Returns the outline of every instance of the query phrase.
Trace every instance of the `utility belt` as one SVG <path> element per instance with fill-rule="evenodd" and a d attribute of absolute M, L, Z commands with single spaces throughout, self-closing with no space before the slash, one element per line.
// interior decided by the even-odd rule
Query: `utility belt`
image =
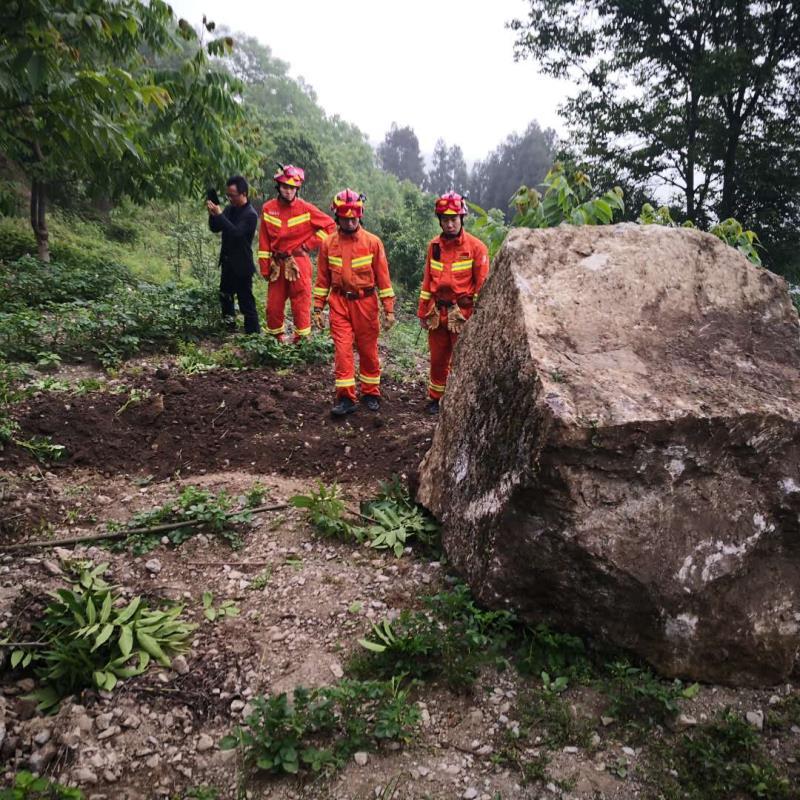
<path fill-rule="evenodd" d="M 376 290 L 374 286 L 354 291 L 348 291 L 337 286 L 332 287 L 332 291 L 344 297 L 348 300 L 355 300 L 374 295 Z"/>
<path fill-rule="evenodd" d="M 435 302 L 436 308 L 440 309 L 448 309 L 456 305 L 461 308 L 472 308 L 474 305 L 474 298 L 470 295 L 463 295 L 451 301 L 446 300 L 436 299 Z"/>

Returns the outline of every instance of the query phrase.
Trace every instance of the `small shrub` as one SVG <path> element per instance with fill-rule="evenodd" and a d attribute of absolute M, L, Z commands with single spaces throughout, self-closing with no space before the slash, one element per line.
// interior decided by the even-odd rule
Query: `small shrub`
<path fill-rule="evenodd" d="M 781 776 L 764 753 L 759 735 L 747 722 L 731 711 L 726 711 L 719 719 L 683 734 L 677 742 L 657 747 L 651 763 L 655 776 L 659 796 L 669 798 L 684 798 L 688 800 L 728 800 L 732 798 L 763 798 L 767 800 L 787 800 L 798 797 L 786 777 Z"/>
<path fill-rule="evenodd" d="M 43 618 L 33 625 L 33 632 L 41 646 L 15 649 L 10 658 L 11 667 L 31 668 L 43 686 L 33 694 L 42 710 L 53 708 L 65 696 L 86 687 L 92 686 L 111 691 L 119 680 L 143 673 L 152 659 L 164 666 L 170 666 L 169 655 L 185 651 L 192 631 L 197 627 L 180 620 L 181 606 L 174 606 L 166 610 L 150 609 L 138 595 L 125 604 L 116 588 L 106 583 L 101 577 L 109 565 L 102 564 L 92 569 L 82 568 L 70 589 L 60 589 L 51 595 L 54 600 L 45 607 Z"/>
<path fill-rule="evenodd" d="M 395 621 L 384 620 L 374 626 L 368 638 L 359 641 L 367 654 L 360 654 L 350 661 L 350 669 L 356 676 L 387 677 L 401 674 L 420 680 L 443 678 L 449 687 L 457 692 L 473 685 L 481 665 L 491 662 L 504 663 L 502 656 L 511 635 L 513 615 L 505 611 L 486 611 L 477 607 L 467 587 L 460 583 L 451 591 L 421 598 L 427 610 L 413 612 L 405 609 Z"/>
<path fill-rule="evenodd" d="M 84 795 L 79 789 L 61 785 L 46 777 L 36 776 L 25 770 L 16 774 L 10 788 L 0 789 L 0 800 L 84 800 Z"/>
<path fill-rule="evenodd" d="M 648 669 L 634 666 L 625 661 L 619 661 L 608 664 L 609 678 L 605 687 L 610 699 L 609 715 L 635 728 L 657 724 L 665 724 L 675 718 L 680 709 L 679 701 L 684 698 L 693 698 L 699 690 L 698 683 L 687 686 L 677 679 L 671 683 L 661 680 Z"/>
<path fill-rule="evenodd" d="M 299 772 L 331 772 L 344 766 L 355 752 L 375 750 L 381 741 L 409 742 L 419 718 L 418 708 L 408 703 L 408 691 L 401 688 L 397 680 L 385 682 L 344 680 L 333 686 L 311 689 L 296 687 L 291 704 L 285 693 L 269 697 L 258 697 L 253 700 L 254 713 L 219 744 L 222 749 L 240 748 L 246 767 L 274 774 L 295 774 Z"/>
<path fill-rule="evenodd" d="M 588 679 L 592 672 L 592 666 L 582 639 L 576 636 L 552 631 L 546 624 L 540 624 L 534 628 L 527 626 L 521 630 L 515 663 L 520 672 L 527 675 L 540 675 L 544 672 L 551 676 L 564 677 L 567 681 L 577 680 L 582 681 Z"/>

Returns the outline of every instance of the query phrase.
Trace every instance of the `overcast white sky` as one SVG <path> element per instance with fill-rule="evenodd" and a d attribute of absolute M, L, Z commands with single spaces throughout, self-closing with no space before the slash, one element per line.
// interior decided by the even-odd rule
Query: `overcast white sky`
<path fill-rule="evenodd" d="M 198 27 L 204 14 L 219 24 L 255 37 L 268 46 L 276 56 L 290 63 L 293 77 L 302 76 L 315 90 L 323 109 L 359 126 L 375 145 L 382 140 L 392 121 L 415 128 L 423 153 L 430 154 L 439 136 L 450 145 L 459 144 L 469 162 L 483 157 L 514 131 L 522 132 L 531 120 L 565 133 L 556 110 L 570 89 L 568 84 L 541 77 L 532 61 L 513 62 L 513 32 L 505 28 L 506 21 L 527 15 L 528 0 L 493 0 L 487 3 L 427 0 L 340 2 L 333 0 L 229 0 L 225 4 L 208 0 L 169 0 L 176 14 Z"/>

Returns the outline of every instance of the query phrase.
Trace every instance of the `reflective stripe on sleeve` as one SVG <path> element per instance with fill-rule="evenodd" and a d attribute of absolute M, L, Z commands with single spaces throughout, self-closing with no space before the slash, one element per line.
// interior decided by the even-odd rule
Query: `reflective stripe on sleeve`
<path fill-rule="evenodd" d="M 256 252 L 259 259 L 265 258 L 269 258 L 273 257 L 271 251 L 260 250 Z"/>
<path fill-rule="evenodd" d="M 315 235 L 323 241 L 324 241 L 328 238 L 329 234 L 323 230 L 321 229 L 320 229 L 316 231 Z"/>
<path fill-rule="evenodd" d="M 305 222 L 309 222 L 311 218 L 310 212 L 307 212 L 298 216 L 287 219 L 287 226 L 292 227 L 296 226 Z"/>
<path fill-rule="evenodd" d="M 378 290 L 378 294 L 379 298 L 383 298 L 394 297 L 395 295 L 392 287 L 387 288 Z"/>
<path fill-rule="evenodd" d="M 318 297 L 327 298 L 332 290 L 321 287 L 317 287 L 315 286 L 313 290 L 314 296 Z"/>
<path fill-rule="evenodd" d="M 431 292 L 425 290 L 421 290 L 420 293 L 420 299 L 423 300 L 427 300 L 431 299 L 432 295 Z"/>
<path fill-rule="evenodd" d="M 282 227 L 282 221 L 277 217 L 271 215 L 265 211 L 263 214 L 263 219 L 267 222 L 277 227 Z"/>

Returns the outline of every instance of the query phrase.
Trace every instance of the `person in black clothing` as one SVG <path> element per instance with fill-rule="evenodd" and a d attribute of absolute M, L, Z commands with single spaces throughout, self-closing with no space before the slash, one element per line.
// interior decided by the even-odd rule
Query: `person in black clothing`
<path fill-rule="evenodd" d="M 222 314 L 232 331 L 236 329 L 234 295 L 244 319 L 245 333 L 260 333 L 259 319 L 252 288 L 252 279 L 255 269 L 252 251 L 252 242 L 258 222 L 258 214 L 248 200 L 248 183 L 244 177 L 237 175 L 227 180 L 226 193 L 229 203 L 224 209 L 208 199 L 209 225 L 212 232 L 222 232 L 219 262 L 221 267 L 220 298 Z"/>

